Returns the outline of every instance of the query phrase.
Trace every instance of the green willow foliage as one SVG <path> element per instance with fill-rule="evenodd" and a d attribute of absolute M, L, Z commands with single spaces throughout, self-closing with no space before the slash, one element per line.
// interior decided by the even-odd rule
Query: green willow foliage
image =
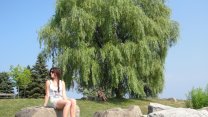
<path fill-rule="evenodd" d="M 179 31 L 177 22 L 170 20 L 170 10 L 165 4 L 165 0 L 58 0 L 57 2 L 55 15 L 51 19 L 40 31 L 39 36 L 40 44 L 44 46 L 45 53 L 50 57 L 53 57 L 61 67 L 64 73 L 64 78 L 67 82 L 69 87 L 74 76 L 82 87 L 92 88 L 93 87 L 105 87 L 103 88 L 112 90 L 112 94 L 116 94 L 117 97 L 120 97 L 127 93 L 134 96 L 139 96 L 147 94 L 149 91 L 151 96 L 155 96 L 162 91 L 164 83 L 164 78 L 163 74 L 165 59 L 168 49 L 172 44 L 176 43 Z"/>

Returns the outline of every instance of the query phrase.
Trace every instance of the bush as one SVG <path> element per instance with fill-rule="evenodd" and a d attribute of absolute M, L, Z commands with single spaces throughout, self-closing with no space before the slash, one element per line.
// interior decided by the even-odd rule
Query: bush
<path fill-rule="evenodd" d="M 192 91 L 189 92 L 187 98 L 186 105 L 187 107 L 197 109 L 208 106 L 208 87 L 204 90 L 201 88 L 193 88 Z"/>

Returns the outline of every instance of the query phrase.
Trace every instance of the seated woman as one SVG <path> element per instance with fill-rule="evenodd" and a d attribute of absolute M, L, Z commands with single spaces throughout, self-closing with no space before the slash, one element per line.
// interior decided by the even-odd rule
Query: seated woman
<path fill-rule="evenodd" d="M 63 109 L 63 117 L 68 117 L 69 112 L 70 113 L 70 117 L 75 117 L 76 101 L 75 99 L 69 99 L 68 101 L 66 94 L 65 86 L 65 82 L 61 80 L 60 81 L 61 73 L 61 72 L 59 68 L 53 67 L 52 69 L 51 67 L 49 74 L 51 78 L 51 80 L 47 80 L 46 82 L 45 95 L 46 93 L 45 98 L 44 106 L 51 106 L 56 109 Z"/>

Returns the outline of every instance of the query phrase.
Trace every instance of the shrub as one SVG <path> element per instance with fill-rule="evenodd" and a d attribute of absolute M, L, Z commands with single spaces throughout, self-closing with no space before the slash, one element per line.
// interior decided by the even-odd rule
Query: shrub
<path fill-rule="evenodd" d="M 188 94 L 186 104 L 187 107 L 192 108 L 198 109 L 203 107 L 208 106 L 208 88 L 207 86 L 205 90 L 204 90 L 201 88 L 195 88 L 197 89 L 193 88 Z"/>

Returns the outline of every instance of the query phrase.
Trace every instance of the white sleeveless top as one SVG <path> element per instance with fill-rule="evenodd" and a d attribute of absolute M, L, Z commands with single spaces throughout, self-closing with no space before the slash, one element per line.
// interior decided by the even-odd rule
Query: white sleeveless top
<path fill-rule="evenodd" d="M 62 92 L 63 89 L 62 82 L 63 81 L 59 80 L 59 93 L 58 90 L 58 86 L 54 86 L 53 82 L 51 81 L 53 80 L 49 80 L 50 84 L 49 89 L 49 94 L 50 98 L 58 98 L 63 97 Z"/>

